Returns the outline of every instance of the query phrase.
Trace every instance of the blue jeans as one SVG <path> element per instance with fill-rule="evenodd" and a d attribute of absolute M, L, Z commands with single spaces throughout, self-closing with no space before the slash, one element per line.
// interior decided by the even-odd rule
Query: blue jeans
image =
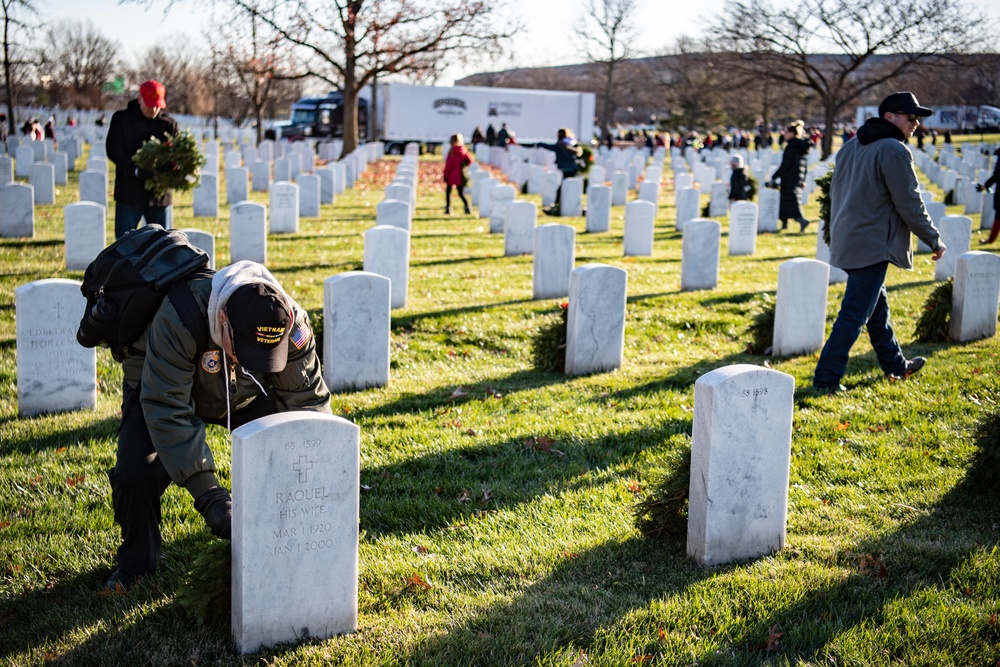
<path fill-rule="evenodd" d="M 137 227 L 140 219 L 145 218 L 146 224 L 156 224 L 168 228 L 166 211 L 166 207 L 146 205 L 140 206 L 116 201 L 115 220 L 115 233 L 116 239 L 120 238 L 128 231 Z"/>
<path fill-rule="evenodd" d="M 862 269 L 847 269 L 848 279 L 840 310 L 816 367 L 813 380 L 814 386 L 837 386 L 845 373 L 850 350 L 865 325 L 880 366 L 885 373 L 901 375 L 905 374 L 906 360 L 892 328 L 884 281 L 889 262 L 882 262 Z"/>

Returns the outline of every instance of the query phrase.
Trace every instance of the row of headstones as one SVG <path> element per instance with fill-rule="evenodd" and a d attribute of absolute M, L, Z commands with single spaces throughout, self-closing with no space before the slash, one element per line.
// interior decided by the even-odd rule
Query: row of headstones
<path fill-rule="evenodd" d="M 385 225 L 397 227 L 411 231 L 415 212 L 418 177 L 418 159 L 409 147 L 415 144 L 408 144 L 405 150 L 409 151 L 400 161 L 393 179 L 385 188 L 383 199 L 376 207 L 376 225 Z"/>

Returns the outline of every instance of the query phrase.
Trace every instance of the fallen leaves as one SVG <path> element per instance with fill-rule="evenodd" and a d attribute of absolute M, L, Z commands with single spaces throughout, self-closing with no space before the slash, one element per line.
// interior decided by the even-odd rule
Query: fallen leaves
<path fill-rule="evenodd" d="M 81 474 L 79 475 L 74 475 L 66 478 L 66 482 L 68 486 L 73 487 L 82 482 L 86 479 L 85 475 Z"/>
<path fill-rule="evenodd" d="M 534 436 L 524 441 L 526 446 L 537 451 L 541 451 L 545 453 L 552 453 L 564 456 L 564 452 L 554 448 L 553 445 L 558 444 L 556 440 L 543 436 Z"/>
<path fill-rule="evenodd" d="M 888 574 L 886 566 L 881 558 L 876 558 L 869 554 L 864 554 L 860 556 L 859 573 L 863 576 L 868 576 L 874 579 L 883 580 L 888 579 Z"/>
<path fill-rule="evenodd" d="M 418 573 L 414 572 L 413 575 L 405 579 L 407 588 L 421 589 L 431 589 L 432 585 L 427 581 Z"/>
<path fill-rule="evenodd" d="M 765 649 L 768 652 L 772 652 L 778 650 L 780 646 L 780 640 L 784 633 L 779 631 L 779 625 L 775 624 L 768 629 L 768 637 Z"/>
<path fill-rule="evenodd" d="M 840 431 L 845 431 L 849 428 L 850 422 L 846 420 L 843 422 L 838 422 L 835 426 L 835 430 Z"/>

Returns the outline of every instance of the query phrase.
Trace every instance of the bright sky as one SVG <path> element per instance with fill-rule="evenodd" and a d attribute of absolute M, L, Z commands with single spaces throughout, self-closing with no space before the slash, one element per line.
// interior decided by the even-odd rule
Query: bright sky
<path fill-rule="evenodd" d="M 63 18 L 91 20 L 104 35 L 119 42 L 128 58 L 164 38 L 185 36 L 193 42 L 205 43 L 204 30 L 209 18 L 208 0 L 184 0 L 164 17 L 163 8 L 167 0 L 153 0 L 153 7 L 148 9 L 133 4 L 120 6 L 117 0 L 37 0 L 44 19 L 53 20 Z M 572 27 L 574 20 L 583 13 L 584 0 L 509 0 L 514 9 L 511 14 L 521 14 L 527 26 L 515 41 L 513 60 L 474 65 L 465 70 L 449 70 L 440 83 L 446 85 L 467 74 L 494 69 L 569 64 L 584 60 L 575 46 Z M 639 36 L 634 45 L 644 55 L 651 55 L 669 45 L 680 35 L 696 36 L 712 30 L 724 5 L 724 0 L 637 0 Z M 1000 0 L 972 0 L 971 4 L 984 9 L 1000 28 Z"/>

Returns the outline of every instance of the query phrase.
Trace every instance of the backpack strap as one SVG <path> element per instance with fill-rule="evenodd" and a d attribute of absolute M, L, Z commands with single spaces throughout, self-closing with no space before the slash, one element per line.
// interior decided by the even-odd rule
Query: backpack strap
<path fill-rule="evenodd" d="M 195 299 L 187 281 L 182 279 L 174 282 L 168 287 L 166 294 L 185 326 L 192 334 L 196 343 L 196 352 L 193 360 L 197 361 L 198 356 L 208 349 L 210 342 L 210 334 L 208 324 L 205 316 Z"/>

